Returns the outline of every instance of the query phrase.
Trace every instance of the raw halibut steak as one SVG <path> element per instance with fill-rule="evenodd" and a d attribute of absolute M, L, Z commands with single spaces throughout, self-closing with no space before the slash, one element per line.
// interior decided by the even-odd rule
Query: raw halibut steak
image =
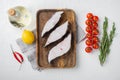
<path fill-rule="evenodd" d="M 63 41 L 59 43 L 49 51 L 48 57 L 48 61 L 49 63 L 54 59 L 60 56 L 61 56 L 69 51 L 71 47 L 71 32 Z"/>
<path fill-rule="evenodd" d="M 43 37 L 45 33 L 49 31 L 53 28 L 54 28 L 54 27 L 58 22 L 60 18 L 62 13 L 64 12 L 62 11 L 58 11 L 60 12 L 56 12 L 46 23 L 44 27 L 42 32 L 41 37 Z"/>
<path fill-rule="evenodd" d="M 46 46 L 55 41 L 63 37 L 67 31 L 68 27 L 68 21 L 65 22 L 65 23 L 59 26 L 52 32 L 51 33 L 49 36 L 45 45 Z"/>

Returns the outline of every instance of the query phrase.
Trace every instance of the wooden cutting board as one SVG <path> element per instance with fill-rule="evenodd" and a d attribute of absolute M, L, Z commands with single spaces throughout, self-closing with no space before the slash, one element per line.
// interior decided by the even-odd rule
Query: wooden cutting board
<path fill-rule="evenodd" d="M 37 13 L 37 34 L 36 38 L 37 42 L 36 40 L 37 46 L 36 44 L 37 48 L 37 53 L 36 51 L 37 57 L 37 64 L 40 66 L 38 67 L 49 68 L 71 68 L 75 66 L 76 64 L 76 23 L 75 12 L 73 10 L 67 9 L 59 9 L 61 10 L 55 9 L 42 9 L 44 10 L 39 10 Z M 67 20 L 69 21 L 69 26 L 68 26 L 69 28 L 65 36 L 60 39 L 54 42 L 46 47 L 43 47 L 45 44 L 49 35 L 54 29 L 45 34 L 44 37 L 41 37 L 41 33 L 43 29 L 45 24 L 52 16 L 52 14 L 53 16 L 55 12 L 57 12 L 58 11 L 64 11 L 64 12 L 61 17 L 59 22 L 56 24 L 55 28 L 62 24 Z M 71 47 L 69 51 L 63 55 L 51 61 L 51 63 L 48 63 L 48 54 L 50 50 L 51 49 L 63 40 L 64 40 L 65 37 L 66 36 L 69 34 L 70 33 L 72 34 Z"/>

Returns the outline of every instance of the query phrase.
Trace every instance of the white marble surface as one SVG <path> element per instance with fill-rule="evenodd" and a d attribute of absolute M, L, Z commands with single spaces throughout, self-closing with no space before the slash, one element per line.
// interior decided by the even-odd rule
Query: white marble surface
<path fill-rule="evenodd" d="M 0 0 L 0 80 L 67 80 L 94 80 L 120 80 L 120 69 L 119 71 L 120 65 L 120 52 L 119 54 L 120 48 L 120 31 L 120 8 L 119 10 L 120 4 L 120 0 Z M 77 64 L 75 68 L 71 69 L 54 69 L 44 70 L 41 72 L 36 71 L 32 70 L 32 69 L 26 58 L 24 63 L 22 66 L 21 71 L 18 71 L 20 64 L 16 62 L 10 50 L 9 44 L 12 43 L 13 46 L 14 44 L 14 49 L 20 52 L 19 48 L 15 42 L 15 40 L 21 36 L 21 30 L 15 28 L 9 23 L 7 14 L 7 10 L 10 8 L 19 5 L 24 6 L 28 9 L 29 9 L 33 16 L 33 20 L 30 26 L 25 28 L 33 30 L 35 27 L 35 16 L 36 12 L 40 9 L 67 8 L 73 9 L 76 13 L 78 26 L 81 26 L 85 30 L 85 26 L 84 22 L 86 18 L 85 17 L 88 12 L 91 12 L 99 16 L 100 20 L 99 22 L 100 32 L 102 31 L 102 24 L 105 16 L 109 17 L 109 26 L 113 26 L 112 25 L 113 20 L 116 24 L 116 35 L 114 39 L 113 44 L 111 47 L 111 52 L 109 56 L 107 58 L 105 65 L 102 67 L 100 66 L 98 56 L 100 51 L 96 50 L 92 52 L 94 53 L 90 54 L 86 54 L 84 50 L 85 46 L 84 41 L 78 45 L 77 46 Z M 109 27 L 110 31 L 111 27 Z"/>

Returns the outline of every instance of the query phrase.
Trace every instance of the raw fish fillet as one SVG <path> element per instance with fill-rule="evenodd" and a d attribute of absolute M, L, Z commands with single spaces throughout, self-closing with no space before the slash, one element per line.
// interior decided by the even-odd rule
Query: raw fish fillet
<path fill-rule="evenodd" d="M 56 12 L 46 23 L 44 27 L 42 32 L 41 37 L 43 37 L 45 33 L 49 31 L 56 25 L 60 18 L 62 13 L 64 12 L 62 11 L 58 11 L 60 12 Z"/>
<path fill-rule="evenodd" d="M 48 38 L 46 43 L 44 47 L 57 40 L 63 37 L 65 34 L 68 28 L 68 21 L 65 22 L 65 23 L 61 25 L 52 32 L 51 33 Z"/>
<path fill-rule="evenodd" d="M 60 56 L 61 56 L 70 50 L 71 46 L 71 32 L 63 41 L 59 43 L 49 51 L 48 57 L 48 61 L 49 63 L 54 59 Z"/>

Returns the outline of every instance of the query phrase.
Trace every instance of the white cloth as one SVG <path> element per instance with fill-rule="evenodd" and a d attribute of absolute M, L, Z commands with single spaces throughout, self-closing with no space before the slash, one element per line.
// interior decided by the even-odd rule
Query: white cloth
<path fill-rule="evenodd" d="M 17 39 L 16 41 L 21 50 L 24 55 L 26 55 L 26 57 L 27 57 L 29 62 L 30 62 L 33 69 L 36 70 L 40 71 L 43 69 L 41 68 L 37 65 L 36 57 L 36 53 L 35 55 L 36 51 L 36 43 L 35 42 L 31 45 L 24 44 L 22 40 L 21 39 L 22 38 Z M 78 27 L 77 31 L 78 29 L 77 34 L 77 44 L 81 42 L 85 37 L 85 32 L 80 28 L 82 27 Z M 36 30 L 33 30 L 34 35 L 36 35 Z"/>

